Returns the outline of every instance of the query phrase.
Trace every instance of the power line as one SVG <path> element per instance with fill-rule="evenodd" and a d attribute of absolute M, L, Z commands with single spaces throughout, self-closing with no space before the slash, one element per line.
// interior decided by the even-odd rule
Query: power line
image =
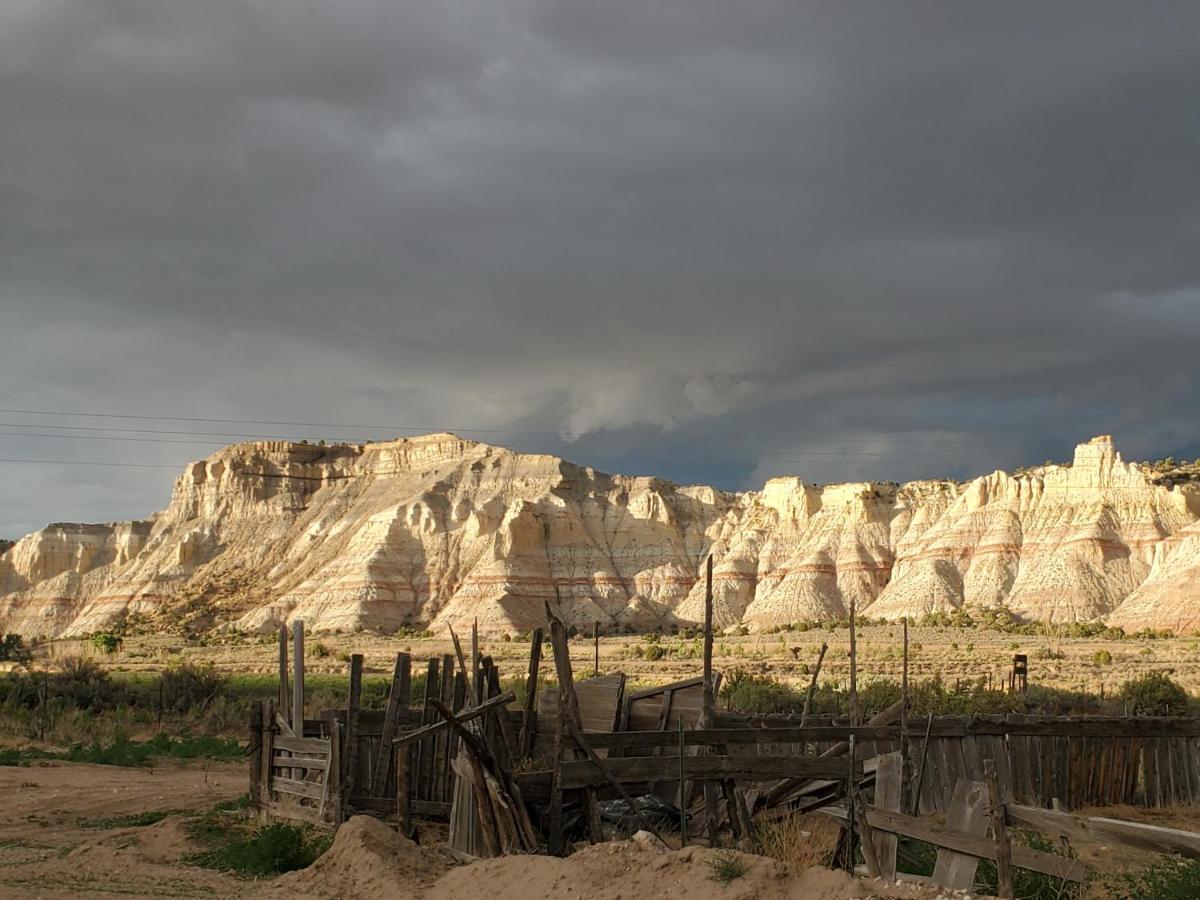
<path fill-rule="evenodd" d="M 74 465 L 116 467 L 170 469 L 176 471 L 180 469 L 179 465 L 112 462 L 68 460 L 23 459 L 14 458 L 0 458 L 0 463 L 33 464 L 60 465 Z"/>
<path fill-rule="evenodd" d="M 148 443 L 169 443 L 173 444 L 225 446 L 227 442 L 223 441 L 181 440 L 175 439 L 140 437 L 125 437 L 102 435 L 71 435 L 40 433 L 16 432 L 0 432 L 0 437 L 60 438 L 74 440 L 91 440 Z"/>

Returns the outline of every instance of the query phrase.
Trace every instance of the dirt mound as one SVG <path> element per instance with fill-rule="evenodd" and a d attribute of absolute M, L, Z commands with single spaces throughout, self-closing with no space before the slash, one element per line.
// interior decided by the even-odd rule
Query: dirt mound
<path fill-rule="evenodd" d="M 416 895 L 456 864 L 450 856 L 435 849 L 423 848 L 397 834 L 392 828 L 369 816 L 354 816 L 340 827 L 329 850 L 308 868 L 287 874 L 275 880 L 268 895 L 304 897 L 368 898 L 375 899 Z"/>
<path fill-rule="evenodd" d="M 427 900 L 475 900 L 483 891 L 490 900 L 545 900 L 574 897 L 592 900 L 629 900 L 633 898 L 720 898 L 724 900 L 826 900 L 874 897 L 921 897 L 922 890 L 861 881 L 841 872 L 816 867 L 793 873 L 785 864 L 765 857 L 693 847 L 670 852 L 630 841 L 594 845 L 563 859 L 541 856 L 512 856 L 482 861 L 448 872 L 424 895 Z M 715 879 L 722 862 L 744 871 L 724 884 Z"/>
<path fill-rule="evenodd" d="M 175 862 L 183 857 L 200 849 L 199 845 L 188 833 L 184 820 L 177 816 L 170 816 L 152 825 L 137 829 L 138 847 L 144 857 L 153 862 Z"/>

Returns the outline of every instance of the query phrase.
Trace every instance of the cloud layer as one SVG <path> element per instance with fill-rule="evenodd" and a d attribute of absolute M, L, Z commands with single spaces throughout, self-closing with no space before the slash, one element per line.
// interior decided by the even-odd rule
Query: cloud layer
<path fill-rule="evenodd" d="M 1075 440 L 1110 431 L 1130 454 L 1200 454 L 1196 348 L 1200 331 L 1200 117 L 1195 116 L 1200 10 L 1195 4 L 868 4 L 422 0 L 418 2 L 18 0 L 0 11 L 0 407 L 509 431 L 471 435 L 613 469 L 742 487 L 786 471 L 814 480 L 960 475 L 1067 454 Z M 165 501 L 170 471 L 0 463 L 0 535 L 12 536 L 50 520 L 141 515 Z M 174 464 L 205 454 L 209 446 L 25 437 L 0 426 L 0 457 Z M 272 432 L 351 437 L 385 436 L 395 429 L 276 429 Z M 0 414 L 0 423 L 115 424 L 111 421 Z"/>

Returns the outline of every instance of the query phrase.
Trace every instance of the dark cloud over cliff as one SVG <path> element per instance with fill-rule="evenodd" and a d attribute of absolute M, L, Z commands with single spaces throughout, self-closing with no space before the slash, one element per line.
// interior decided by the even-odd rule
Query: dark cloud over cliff
<path fill-rule="evenodd" d="M 814 480 L 962 475 L 1068 454 L 1075 441 L 1112 431 L 1127 454 L 1200 454 L 1200 405 L 1194 349 L 1200 336 L 1200 118 L 1198 114 L 1200 6 L 1179 4 L 639 2 L 157 2 L 18 0 L 0 11 L 0 408 L 376 425 L 374 429 L 145 422 L 0 413 L 0 457 L 176 465 L 212 449 L 167 429 L 382 438 L 399 426 L 436 427 L 613 469 L 742 487 L 786 471 Z M 165 502 L 170 470 L 0 463 L 0 536 L 51 520 L 141 515 Z M 51 423 L 146 429 L 117 441 L 38 437 Z"/>

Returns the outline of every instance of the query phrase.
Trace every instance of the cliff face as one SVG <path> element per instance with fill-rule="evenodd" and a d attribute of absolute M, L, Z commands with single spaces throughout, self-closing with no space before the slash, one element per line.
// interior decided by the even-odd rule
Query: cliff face
<path fill-rule="evenodd" d="M 477 618 L 486 630 L 522 630 L 541 623 L 544 601 L 558 604 L 569 623 L 643 626 L 703 619 L 703 559 L 713 553 L 717 622 L 762 625 L 844 616 L 853 602 L 867 616 L 892 618 L 969 605 L 1004 606 L 1025 617 L 1069 621 L 1102 617 L 1138 627 L 1199 628 L 1200 496 L 1190 484 L 1163 487 L 1136 465 L 1123 463 L 1106 437 L 1080 446 L 1071 467 L 1048 467 L 1018 478 L 998 472 L 963 485 L 952 482 L 812 486 L 795 479 L 773 479 L 761 491 L 736 494 L 653 479 L 607 475 L 548 456 L 526 455 L 442 434 L 384 443 L 330 447 L 275 442 L 235 445 L 188 467 L 176 483 L 169 507 L 145 521 L 98 525 L 52 525 L 19 541 L 0 557 L 0 627 L 30 635 L 70 635 L 102 630 L 130 616 L 194 627 L 268 628 L 299 616 L 318 629 L 393 628 L 424 622 L 436 628 Z"/>

